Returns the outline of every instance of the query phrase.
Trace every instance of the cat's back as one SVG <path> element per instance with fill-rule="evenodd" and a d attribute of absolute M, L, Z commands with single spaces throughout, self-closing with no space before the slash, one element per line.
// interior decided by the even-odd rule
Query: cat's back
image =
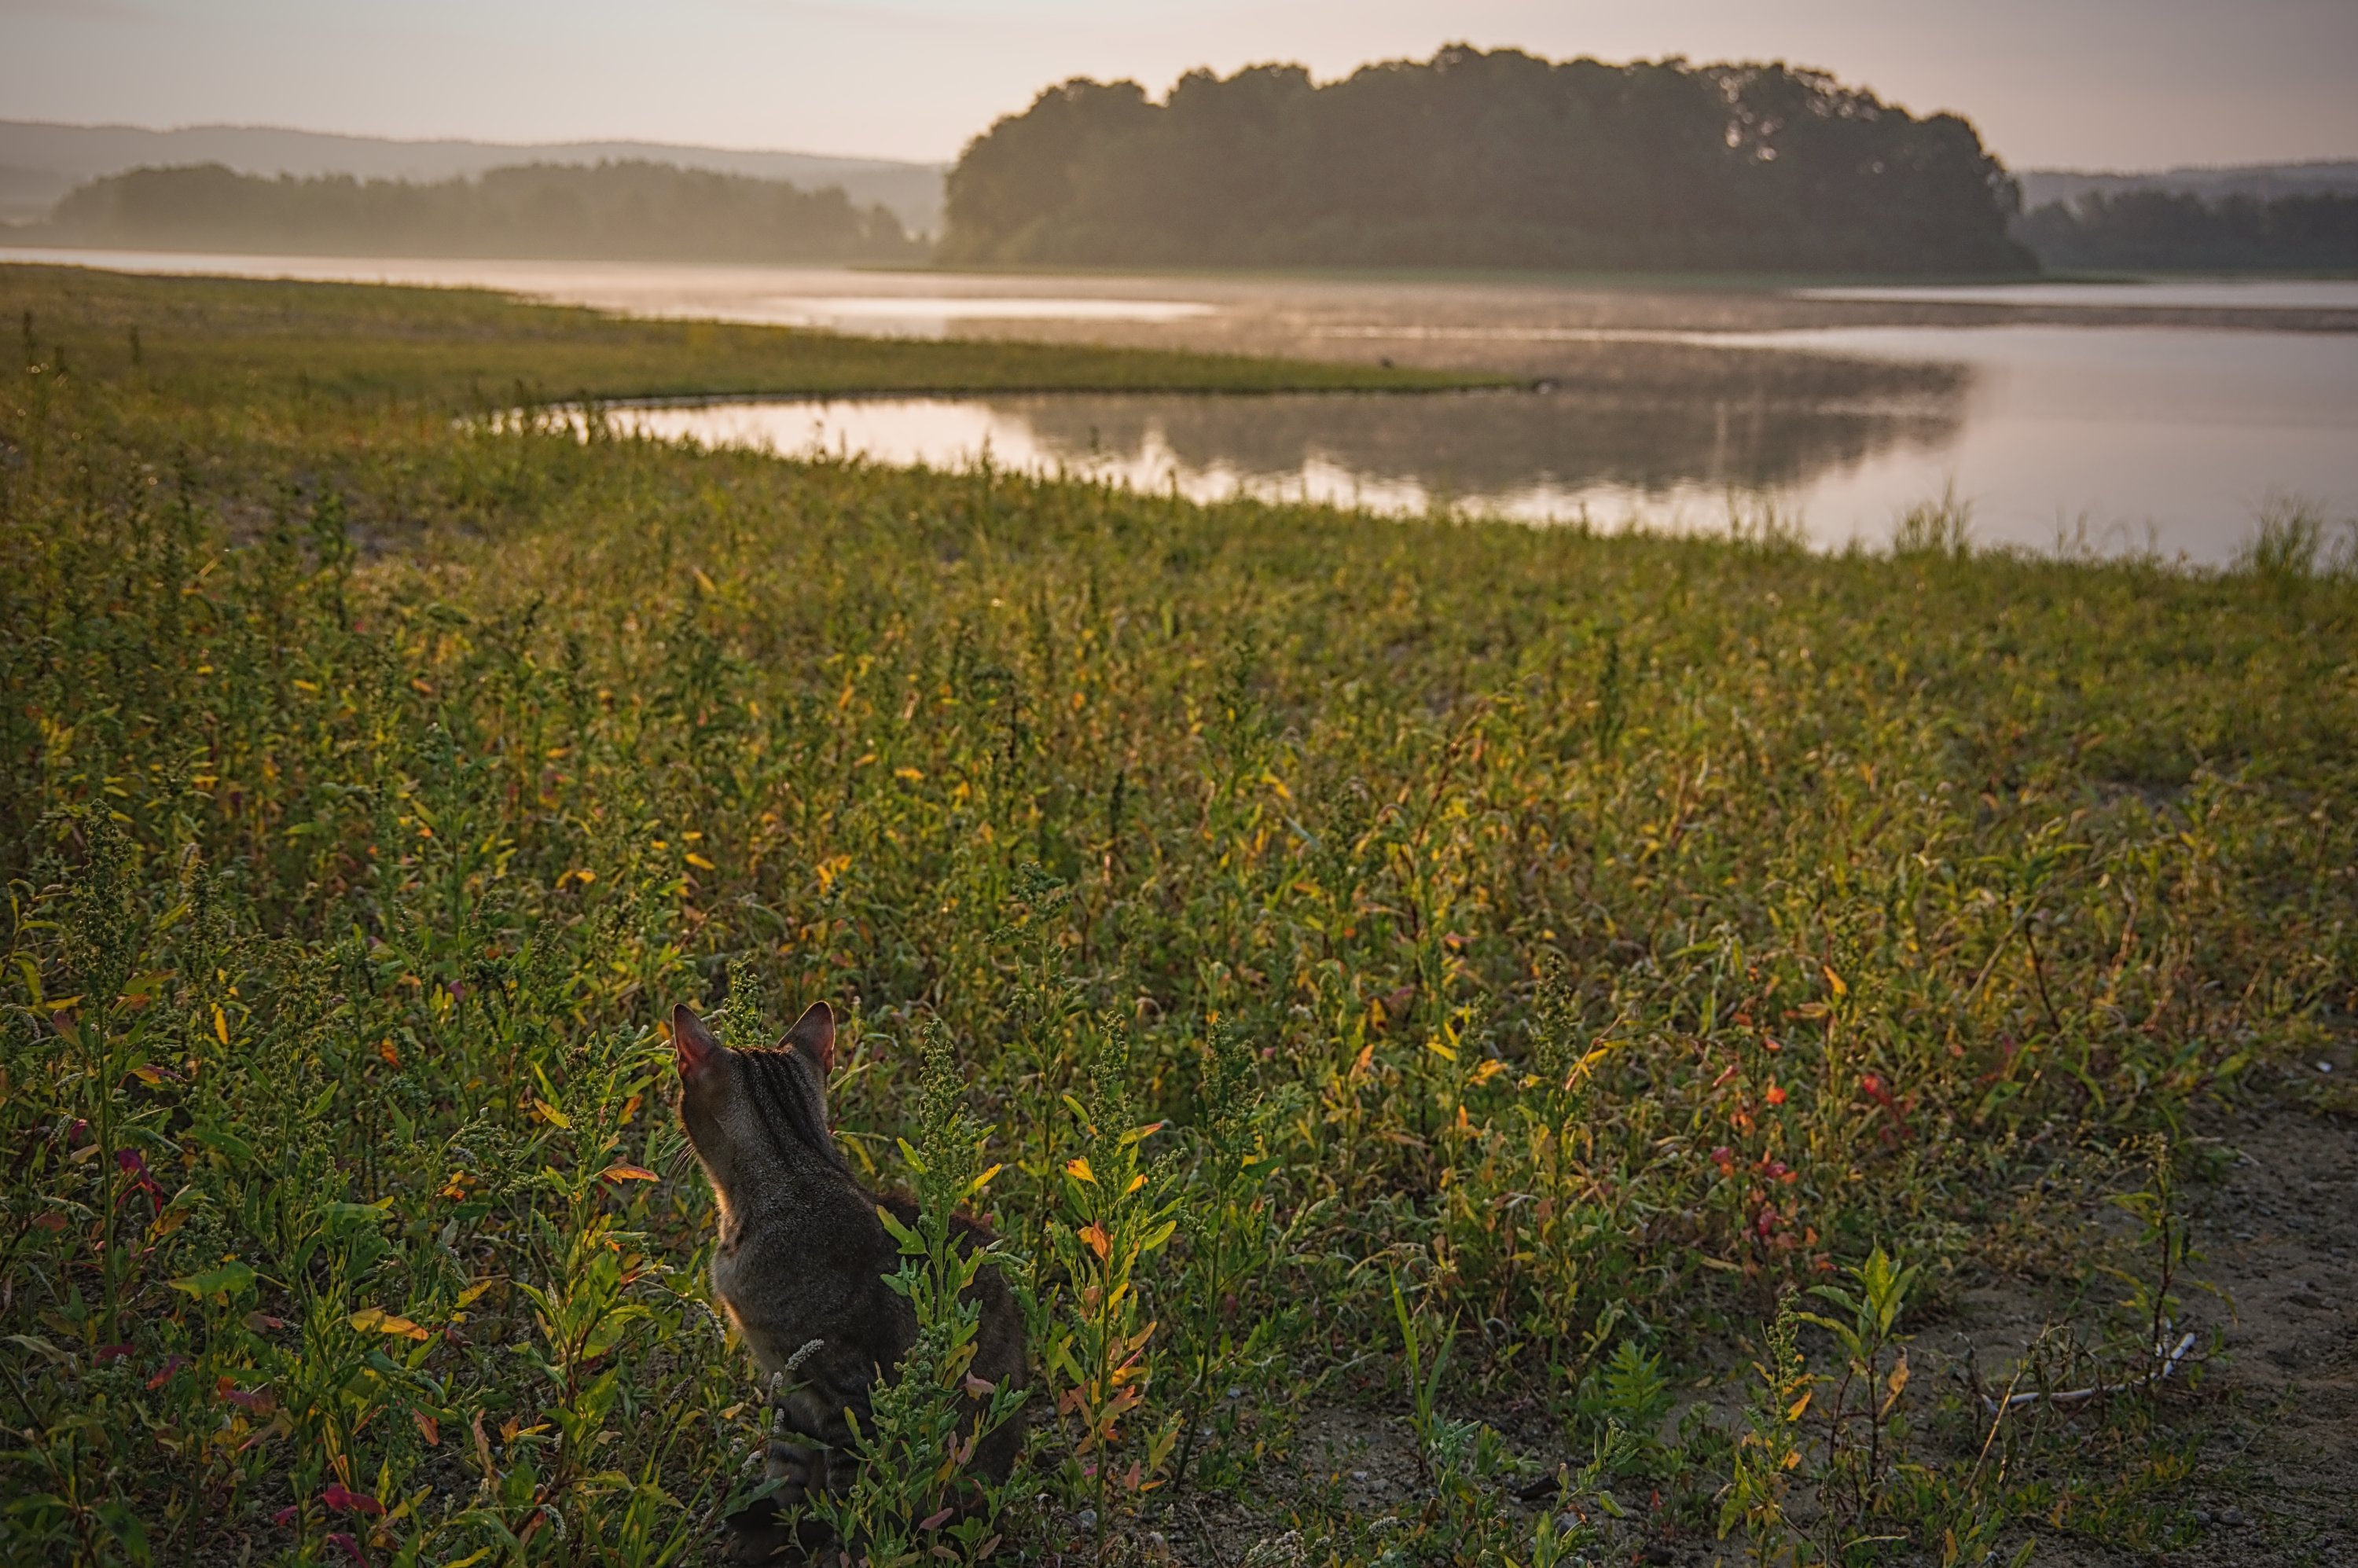
<path fill-rule="evenodd" d="M 739 1219 L 712 1259 L 712 1293 L 733 1319 L 764 1373 L 779 1370 L 809 1340 L 826 1340 L 831 1347 L 861 1350 L 878 1363 L 889 1364 L 905 1346 L 904 1307 L 884 1284 L 897 1251 L 877 1217 L 875 1196 L 847 1176 L 803 1183 Z"/>

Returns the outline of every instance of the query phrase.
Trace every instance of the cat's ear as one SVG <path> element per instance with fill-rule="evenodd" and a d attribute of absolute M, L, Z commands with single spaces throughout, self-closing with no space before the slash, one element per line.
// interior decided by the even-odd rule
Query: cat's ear
<path fill-rule="evenodd" d="M 702 1021 L 685 1004 L 676 1005 L 672 1019 L 672 1033 L 677 1070 L 682 1080 L 691 1080 L 713 1067 L 722 1051 L 721 1044 Z"/>
<path fill-rule="evenodd" d="M 825 1001 L 812 1003 L 786 1035 L 783 1044 L 813 1061 L 823 1077 L 831 1074 L 834 1061 L 835 1024 L 831 1011 Z"/>

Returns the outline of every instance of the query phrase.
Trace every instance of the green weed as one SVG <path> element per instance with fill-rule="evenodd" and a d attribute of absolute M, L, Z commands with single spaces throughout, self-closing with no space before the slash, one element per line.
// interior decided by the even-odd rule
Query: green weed
<path fill-rule="evenodd" d="M 934 1227 L 952 1197 L 987 1207 L 1034 1330 L 1030 1462 L 990 1528 L 1034 1558 L 1098 1556 L 1213 1514 L 1312 1560 L 1517 1563 L 1739 1531 L 1763 1555 L 1979 1557 L 2029 1527 L 2166 1545 L 2189 1451 L 2164 1384 L 2093 1403 L 1953 1408 L 1921 1372 L 1894 1390 L 1913 1302 L 1949 1293 L 2023 1194 L 2090 1171 L 2331 1027 L 2358 966 L 2358 587 L 1956 549 L 1849 555 L 1134 495 L 1100 486 L 687 450 L 550 420 L 475 421 L 521 375 L 595 391 L 698 373 L 687 326 L 625 326 L 463 296 L 5 272 L 0 304 L 32 319 L 0 391 L 0 878 L 7 886 L 0 1109 L 9 1169 L 0 1217 L 0 1541 L 21 1560 L 665 1563 L 699 1552 L 766 1433 L 766 1398 L 704 1301 L 713 1210 L 670 1116 L 657 1016 L 729 984 L 733 1032 L 765 1004 L 835 1003 L 849 1046 L 832 1103 L 850 1159 L 882 1180 L 905 1139 L 926 1202 L 901 1276 L 934 1332 L 871 1440 L 913 1479 L 848 1501 L 878 1549 L 925 1536 L 965 1322 Z M 2187 1283 L 2169 1222 L 2140 1245 L 2138 1323 L 2039 1346 L 2018 1392 L 2118 1382 Z M 1356 1417 L 1401 1452 L 1409 1495 L 1349 1498 L 1309 1473 L 1308 1433 Z M 1670 1417 L 1669 1400 L 1770 1318 L 1751 1415 Z M 780 341 L 715 333 L 713 376 Z"/>

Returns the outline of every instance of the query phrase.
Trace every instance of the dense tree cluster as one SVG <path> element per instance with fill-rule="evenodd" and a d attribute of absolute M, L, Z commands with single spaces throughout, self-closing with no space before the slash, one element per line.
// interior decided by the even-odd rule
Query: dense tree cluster
<path fill-rule="evenodd" d="M 839 188 L 807 190 L 785 182 L 643 162 L 611 162 L 590 166 L 529 165 L 491 170 L 478 178 L 424 183 L 330 177 L 275 178 L 239 174 L 219 165 L 139 169 L 84 185 L 62 200 L 49 222 L 30 237 L 51 243 L 253 252 L 610 259 L 851 262 L 915 260 L 924 251 L 882 206 L 856 207 Z"/>
<path fill-rule="evenodd" d="M 1947 114 L 1921 119 L 1822 73 L 1773 64 L 1552 62 L 1520 52 L 1451 46 L 1428 61 L 1379 63 L 1323 86 L 1297 65 L 1188 74 L 1158 104 L 1137 83 L 1076 80 L 1053 88 L 971 143 L 949 178 L 945 260 L 973 263 L 1442 266 L 1963 274 L 2029 271 L 2031 259 L 2006 232 L 2018 204 L 2014 184 L 1966 121 Z"/>
<path fill-rule="evenodd" d="M 2049 268 L 2158 271 L 2358 271 L 2358 195 L 2303 194 L 2267 200 L 2239 194 L 2212 202 L 2193 194 L 2158 190 L 2134 190 L 2113 195 L 2092 194 L 2075 203 L 2045 204 L 2024 216 L 2016 232 Z"/>

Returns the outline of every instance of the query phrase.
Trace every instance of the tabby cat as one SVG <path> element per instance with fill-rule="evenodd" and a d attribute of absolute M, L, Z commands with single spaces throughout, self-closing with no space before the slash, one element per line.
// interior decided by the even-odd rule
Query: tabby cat
<path fill-rule="evenodd" d="M 773 1049 L 727 1049 L 687 1007 L 677 1007 L 672 1018 L 682 1127 L 715 1192 L 719 1214 L 719 1245 L 711 1269 L 712 1295 L 741 1333 L 765 1380 L 784 1371 L 794 1389 L 783 1399 L 783 1421 L 793 1438 L 772 1444 L 766 1473 L 782 1483 L 771 1498 L 730 1519 L 730 1556 L 738 1563 L 765 1562 L 791 1545 L 815 1551 L 827 1537 L 808 1526 L 799 1541 L 780 1515 L 807 1496 L 847 1482 L 852 1417 L 867 1426 L 871 1390 L 879 1377 L 889 1379 L 916 1336 L 913 1308 L 883 1282 L 899 1266 L 898 1249 L 879 1217 L 880 1204 L 904 1224 L 915 1223 L 915 1205 L 904 1196 L 873 1195 L 855 1178 L 829 1132 L 825 1087 L 834 1060 L 835 1022 L 826 1002 L 814 1003 Z M 972 1287 L 982 1309 L 972 1377 L 1022 1388 L 1026 1357 L 1022 1314 L 995 1268 L 985 1266 Z M 1006 1479 L 1020 1440 L 1019 1423 L 1010 1421 L 983 1438 L 970 1469 L 995 1481 Z M 963 1217 L 957 1221 L 962 1247 L 989 1246 L 990 1233 Z"/>

